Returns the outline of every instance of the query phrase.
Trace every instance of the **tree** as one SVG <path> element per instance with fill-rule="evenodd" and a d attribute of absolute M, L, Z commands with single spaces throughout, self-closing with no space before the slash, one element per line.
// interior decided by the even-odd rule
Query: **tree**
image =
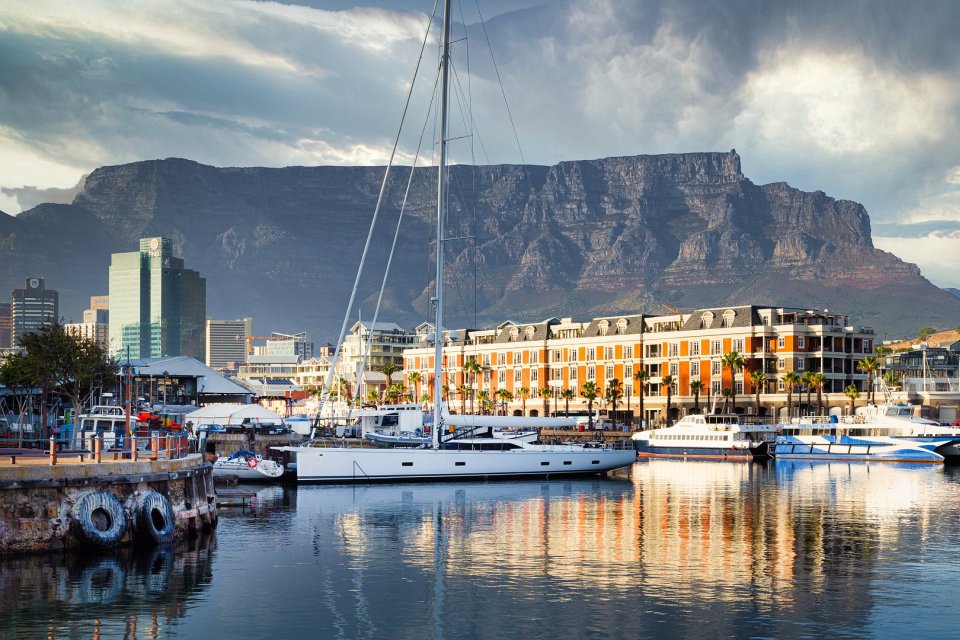
<path fill-rule="evenodd" d="M 722 413 L 726 414 L 727 412 L 728 403 L 733 396 L 733 391 L 730 389 L 721 389 L 721 395 L 724 399 L 721 412 Z"/>
<path fill-rule="evenodd" d="M 118 366 L 107 354 L 105 350 L 93 342 L 81 337 L 66 333 L 62 325 L 54 324 L 21 336 L 20 342 L 25 360 L 22 365 L 37 382 L 38 387 L 67 397 L 73 405 L 74 420 L 80 414 L 85 403 L 97 388 L 101 387 L 104 381 L 112 379 L 117 374 Z M 74 445 L 76 430 L 72 431 L 70 447 Z"/>
<path fill-rule="evenodd" d="M 604 395 L 609 403 L 610 401 L 614 424 L 617 420 L 617 406 L 619 399 L 623 397 L 623 389 L 621 381 L 615 377 L 607 381 L 607 387 Z"/>
<path fill-rule="evenodd" d="M 799 380 L 806 390 L 808 411 L 810 410 L 811 402 L 811 393 L 813 386 L 813 380 L 815 373 L 812 371 L 807 370 L 802 373 Z"/>
<path fill-rule="evenodd" d="M 751 383 L 755 393 L 755 413 L 758 417 L 760 414 L 760 396 L 767 379 L 766 375 L 760 368 L 751 370 L 750 375 Z"/>
<path fill-rule="evenodd" d="M 379 404 L 380 396 L 377 389 L 371 388 L 367 390 L 366 400 L 367 402 L 375 405 Z"/>
<path fill-rule="evenodd" d="M 470 407 L 471 414 L 474 413 L 474 392 L 476 388 L 476 377 L 482 370 L 480 365 L 474 357 L 469 357 L 464 363 L 462 369 L 465 375 L 469 375 Z"/>
<path fill-rule="evenodd" d="M 857 362 L 856 366 L 857 370 L 867 375 L 867 402 L 874 405 L 874 390 L 873 379 L 880 369 L 880 362 L 878 358 L 874 356 L 868 356 Z"/>
<path fill-rule="evenodd" d="M 477 393 L 477 398 L 480 402 L 481 412 L 482 415 L 487 415 L 487 411 L 491 402 L 489 391 L 483 390 Z"/>
<path fill-rule="evenodd" d="M 669 428 L 672 422 L 671 411 L 672 413 L 672 397 L 673 387 L 675 380 L 672 375 L 667 375 L 662 378 L 662 382 L 666 387 L 667 394 L 666 413 L 666 423 Z"/>
<path fill-rule="evenodd" d="M 407 377 L 409 382 L 413 384 L 414 390 L 414 398 L 418 398 L 420 394 L 419 393 L 419 386 L 422 380 L 422 377 L 420 373 L 416 371 L 411 371 Z"/>
<path fill-rule="evenodd" d="M 530 390 L 526 387 L 519 387 L 518 391 L 522 404 L 522 415 L 526 416 L 526 400 L 529 396 Z"/>
<path fill-rule="evenodd" d="M 844 389 L 844 393 L 850 398 L 850 415 L 854 415 L 855 411 L 855 400 L 861 396 L 860 392 L 857 388 L 855 384 L 850 384 Z"/>
<path fill-rule="evenodd" d="M 645 420 L 644 403 L 644 398 L 646 390 L 646 386 L 650 377 L 649 372 L 645 369 L 641 367 L 635 373 L 633 377 L 638 384 L 639 392 L 639 411 L 642 428 Z"/>
<path fill-rule="evenodd" d="M 784 385 L 787 391 L 787 400 L 788 418 L 793 417 L 792 397 L 793 391 L 796 385 L 800 383 L 800 376 L 794 371 L 789 371 L 783 377 Z"/>
<path fill-rule="evenodd" d="M 446 403 L 449 395 L 450 389 L 449 385 L 443 384 L 445 385 L 441 385 L 441 400 Z"/>
<path fill-rule="evenodd" d="M 882 376 L 884 381 L 888 386 L 893 387 L 900 387 L 900 380 L 896 373 L 892 371 L 887 371 Z"/>
<path fill-rule="evenodd" d="M 822 393 L 825 382 L 825 377 L 823 374 L 818 372 L 813 374 L 811 381 L 817 391 L 817 415 L 823 415 L 822 408 L 823 410 L 823 398 Z"/>
<path fill-rule="evenodd" d="M 496 391 L 497 398 L 501 401 L 502 405 L 503 415 L 506 416 L 507 414 L 507 406 L 508 402 L 513 400 L 513 394 L 505 388 L 501 388 Z"/>
<path fill-rule="evenodd" d="M 694 380 L 690 382 L 690 390 L 694 397 L 694 413 L 699 413 L 699 397 L 704 387 L 703 383 L 699 380 Z"/>
<path fill-rule="evenodd" d="M 565 402 L 565 417 L 569 418 L 569 402 L 576 397 L 574 391 L 568 388 L 563 390 L 560 394 L 560 396 Z"/>
<path fill-rule="evenodd" d="M 386 362 L 375 368 L 386 377 L 386 387 L 389 388 L 393 384 L 392 379 L 393 374 L 401 370 L 400 366 L 393 362 Z"/>
<path fill-rule="evenodd" d="M 461 402 L 461 414 L 466 414 L 466 400 L 469 387 L 466 383 L 462 383 L 456 386 L 456 391 L 460 394 Z"/>
<path fill-rule="evenodd" d="M 731 377 L 731 392 L 732 412 L 736 414 L 736 397 L 735 376 L 737 372 L 742 370 L 744 366 L 744 358 L 737 351 L 733 351 L 722 356 L 721 361 L 722 367 L 730 369 Z"/>
<path fill-rule="evenodd" d="M 917 342 L 923 342 L 927 340 L 930 336 L 937 332 L 933 327 L 924 327 L 919 330 L 916 336 Z"/>
<path fill-rule="evenodd" d="M 550 386 L 541 386 L 538 390 L 543 400 L 544 406 L 544 415 L 545 417 L 549 415 L 549 402 L 551 391 Z"/>
<path fill-rule="evenodd" d="M 595 381 L 588 380 L 581 386 L 580 395 L 587 400 L 588 406 L 588 427 L 591 431 L 593 428 L 593 404 L 599 394 Z"/>
<path fill-rule="evenodd" d="M 18 412 L 18 449 L 23 447 L 24 422 L 27 408 L 31 403 L 34 391 L 37 385 L 37 373 L 31 370 L 29 361 L 24 354 L 13 353 L 0 364 L 0 383 L 11 392 L 15 400 Z"/>

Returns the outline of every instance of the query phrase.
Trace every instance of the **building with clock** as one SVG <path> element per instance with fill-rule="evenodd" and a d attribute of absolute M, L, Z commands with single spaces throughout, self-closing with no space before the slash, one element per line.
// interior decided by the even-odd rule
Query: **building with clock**
<path fill-rule="evenodd" d="M 11 341 L 14 347 L 19 346 L 21 336 L 29 332 L 33 332 L 48 324 L 56 323 L 59 318 L 59 296 L 56 290 L 46 288 L 44 279 L 39 277 L 28 277 L 25 281 L 25 287 L 21 289 L 14 289 L 11 294 Z"/>

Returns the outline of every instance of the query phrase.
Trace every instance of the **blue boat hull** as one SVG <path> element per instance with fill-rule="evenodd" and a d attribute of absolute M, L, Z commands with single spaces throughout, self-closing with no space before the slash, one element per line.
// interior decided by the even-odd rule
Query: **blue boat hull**
<path fill-rule="evenodd" d="M 779 459 L 883 461 L 904 462 L 927 462 L 936 463 L 944 461 L 944 456 L 917 443 L 905 442 L 901 444 L 884 440 L 876 441 L 864 438 L 855 438 L 847 436 L 825 436 L 810 440 L 806 440 L 792 436 L 779 436 L 773 448 L 773 456 Z"/>

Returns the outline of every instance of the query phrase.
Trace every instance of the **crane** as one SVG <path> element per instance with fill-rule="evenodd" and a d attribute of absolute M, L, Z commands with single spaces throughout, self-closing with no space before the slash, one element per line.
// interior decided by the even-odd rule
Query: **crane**
<path fill-rule="evenodd" d="M 674 314 L 678 315 L 682 315 L 682 311 L 679 309 L 660 302 L 660 306 Z"/>

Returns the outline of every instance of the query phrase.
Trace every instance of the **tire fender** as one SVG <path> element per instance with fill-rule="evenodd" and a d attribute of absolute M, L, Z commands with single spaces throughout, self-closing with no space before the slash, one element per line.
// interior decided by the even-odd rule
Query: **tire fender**
<path fill-rule="evenodd" d="M 144 544 L 153 545 L 165 544 L 173 541 L 175 532 L 175 517 L 170 503 L 167 497 L 155 491 L 148 491 L 142 495 L 136 510 L 135 528 L 137 541 Z"/>
<path fill-rule="evenodd" d="M 70 516 L 71 528 L 81 544 L 102 548 L 114 547 L 120 543 L 127 528 L 127 520 L 124 510 L 116 497 L 106 492 L 91 492 L 82 496 L 74 506 Z"/>

